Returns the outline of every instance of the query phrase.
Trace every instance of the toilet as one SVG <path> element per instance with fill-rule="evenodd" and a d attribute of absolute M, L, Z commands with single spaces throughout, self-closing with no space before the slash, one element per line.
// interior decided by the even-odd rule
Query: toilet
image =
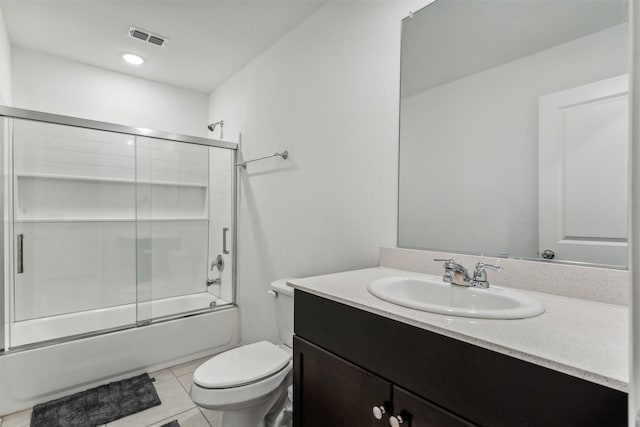
<path fill-rule="evenodd" d="M 291 383 L 293 330 L 293 289 L 286 285 L 287 278 L 271 283 L 269 293 L 274 297 L 276 317 L 279 335 L 283 344 L 277 345 L 267 341 L 262 341 L 232 349 L 212 357 L 196 369 L 193 376 L 190 394 L 195 405 L 208 409 L 223 411 L 222 427 L 264 427 L 264 418 L 277 400 L 281 397 Z"/>

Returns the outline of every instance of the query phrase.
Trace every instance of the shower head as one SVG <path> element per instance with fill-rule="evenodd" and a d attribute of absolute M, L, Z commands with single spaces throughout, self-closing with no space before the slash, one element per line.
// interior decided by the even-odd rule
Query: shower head
<path fill-rule="evenodd" d="M 223 128 L 224 122 L 223 120 L 216 122 L 208 125 L 208 129 L 213 132 L 218 124 L 221 128 Z"/>

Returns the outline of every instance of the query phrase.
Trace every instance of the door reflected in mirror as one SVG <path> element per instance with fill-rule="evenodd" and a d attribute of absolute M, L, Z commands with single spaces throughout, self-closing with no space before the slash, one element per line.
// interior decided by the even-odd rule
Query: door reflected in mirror
<path fill-rule="evenodd" d="M 547 259 L 623 267 L 627 265 L 628 149 L 628 2 L 619 0 L 438 0 L 403 20 L 402 41 L 398 247 L 521 258 Z"/>

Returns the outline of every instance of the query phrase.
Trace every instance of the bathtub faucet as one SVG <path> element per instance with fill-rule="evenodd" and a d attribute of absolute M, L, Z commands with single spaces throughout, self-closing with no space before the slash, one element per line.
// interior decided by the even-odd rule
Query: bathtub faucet
<path fill-rule="evenodd" d="M 214 285 L 221 285 L 221 278 L 217 278 L 215 279 L 207 279 L 206 283 L 207 287 Z"/>

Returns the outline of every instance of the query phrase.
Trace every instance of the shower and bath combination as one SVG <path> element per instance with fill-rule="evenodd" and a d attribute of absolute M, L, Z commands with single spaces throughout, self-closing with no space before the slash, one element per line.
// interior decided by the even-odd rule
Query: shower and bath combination
<path fill-rule="evenodd" d="M 21 410 L 29 402 L 57 398 L 60 393 L 98 381 L 95 371 L 108 378 L 192 355 L 235 346 L 235 223 L 237 143 L 219 140 L 164 132 L 0 106 L 0 145 L 6 154 L 0 165 L 0 188 L 6 188 L 2 195 L 4 232 L 0 232 L 0 263 L 4 265 L 5 279 L 0 288 L 0 370 L 2 374 L 0 393 L 0 415 Z M 79 361 L 51 376 L 51 360 L 72 360 Z M 225 271 L 209 272 L 218 251 L 224 256 Z M 124 358 L 118 353 L 102 352 L 106 348 L 128 348 L 136 357 Z M 25 384 L 25 378 L 50 378 L 46 385 L 39 381 Z M 209 280 L 217 280 L 217 286 L 205 286 Z"/>
<path fill-rule="evenodd" d="M 18 109 L 0 108 L 0 131 L 0 142 L 12 156 L 2 170 L 9 190 L 1 198 L 8 207 L 5 220 L 12 228 L 3 237 L 12 255 L 5 261 L 11 273 L 5 284 L 12 303 L 6 306 L 0 295 L 0 317 L 10 334 L 0 334 L 0 350 L 11 350 L 24 346 L 43 346 L 53 340 L 70 341 L 72 336 L 101 334 L 106 330 L 131 328 L 143 324 L 209 312 L 211 307 L 233 306 L 233 267 L 214 273 L 209 273 L 209 253 L 219 246 L 224 250 L 225 264 L 232 265 L 234 183 L 237 143 L 137 129 Z M 75 268 L 47 274 L 52 265 L 74 265 L 82 266 L 82 274 Z M 47 162 L 39 161 L 44 145 L 47 151 Z M 205 286 L 211 279 L 218 279 L 215 289 Z M 63 195 L 68 193 L 78 195 L 71 201 Z M 50 247 L 62 247 L 60 251 L 48 252 Z M 103 196 L 112 202 L 105 206 Z M 90 239 L 95 245 L 84 245 Z"/>

